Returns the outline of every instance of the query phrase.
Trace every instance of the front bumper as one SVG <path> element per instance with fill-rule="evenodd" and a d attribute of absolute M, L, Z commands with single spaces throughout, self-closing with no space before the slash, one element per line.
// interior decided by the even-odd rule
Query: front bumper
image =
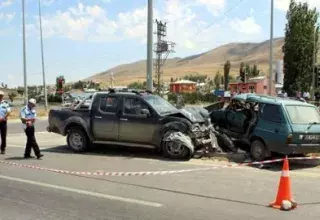
<path fill-rule="evenodd" d="M 212 127 L 208 127 L 206 130 L 196 137 L 195 136 L 194 142 L 194 146 L 195 144 L 196 149 L 201 149 L 206 147 L 217 148 L 217 139 L 212 129 Z"/>
<path fill-rule="evenodd" d="M 47 132 L 59 134 L 61 134 L 58 128 L 49 126 L 46 127 Z"/>
<path fill-rule="evenodd" d="M 204 147 L 204 146 L 209 144 L 212 143 L 212 139 L 210 134 L 213 132 L 211 132 L 211 128 L 210 124 L 209 126 L 203 123 L 204 124 L 195 124 L 193 127 L 191 132 L 191 136 L 194 141 L 194 145 L 198 148 Z"/>
<path fill-rule="evenodd" d="M 290 153 L 293 154 L 299 154 L 316 153 L 320 153 L 320 144 L 312 143 L 314 144 L 289 144 Z"/>

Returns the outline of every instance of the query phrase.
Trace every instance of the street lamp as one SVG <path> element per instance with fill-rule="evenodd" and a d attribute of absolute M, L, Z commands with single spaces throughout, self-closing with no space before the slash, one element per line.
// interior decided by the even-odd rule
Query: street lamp
<path fill-rule="evenodd" d="M 28 102 L 28 96 L 27 79 L 26 62 L 26 48 L 25 31 L 25 0 L 22 0 L 22 23 L 23 41 L 23 64 L 24 82 L 24 103 L 27 104 Z"/>
<path fill-rule="evenodd" d="M 42 25 L 42 21 L 41 4 L 41 0 L 39 0 L 39 16 L 40 32 L 41 48 L 42 67 L 43 83 L 44 90 L 45 102 L 45 109 L 47 112 L 48 108 L 47 91 L 46 84 L 46 79 L 45 72 L 44 59 L 43 42 Z"/>

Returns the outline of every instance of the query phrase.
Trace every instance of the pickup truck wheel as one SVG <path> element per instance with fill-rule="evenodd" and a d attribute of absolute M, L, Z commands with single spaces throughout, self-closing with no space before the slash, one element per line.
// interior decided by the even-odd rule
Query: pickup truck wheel
<path fill-rule="evenodd" d="M 162 150 L 164 157 L 172 159 L 186 159 L 190 158 L 190 152 L 189 148 L 181 143 L 174 141 L 163 141 L 162 144 Z M 172 133 L 173 132 L 169 132 L 164 136 L 168 135 L 168 133 Z"/>
<path fill-rule="evenodd" d="M 67 140 L 68 145 L 73 151 L 78 152 L 82 152 L 86 150 L 88 145 L 88 138 L 86 134 L 82 129 L 78 128 L 71 128 L 69 132 L 68 131 Z"/>
<path fill-rule="evenodd" d="M 251 148 L 250 151 L 252 159 L 256 161 L 263 161 L 267 156 L 267 149 L 265 145 L 262 141 L 258 140 L 254 140 L 251 144 Z"/>

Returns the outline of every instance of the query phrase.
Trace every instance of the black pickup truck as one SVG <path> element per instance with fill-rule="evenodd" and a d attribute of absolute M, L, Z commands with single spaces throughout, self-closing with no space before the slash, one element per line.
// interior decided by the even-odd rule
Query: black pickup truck
<path fill-rule="evenodd" d="M 67 137 L 67 142 L 69 147 L 76 152 L 81 152 L 86 150 L 93 143 L 157 148 L 166 157 L 174 159 L 188 159 L 193 156 L 197 149 L 213 144 L 212 140 L 214 139 L 209 115 L 207 110 L 200 108 L 188 108 L 178 109 L 174 106 L 159 96 L 146 92 L 139 92 L 135 91 L 127 92 L 117 92 L 112 90 L 108 91 L 94 93 L 88 100 L 84 101 L 73 108 L 64 108 L 50 111 L 48 131 L 60 134 Z"/>

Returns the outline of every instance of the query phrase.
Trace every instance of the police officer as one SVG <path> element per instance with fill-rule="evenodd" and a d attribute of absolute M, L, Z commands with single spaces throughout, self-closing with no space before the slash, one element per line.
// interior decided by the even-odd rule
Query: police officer
<path fill-rule="evenodd" d="M 35 126 L 34 126 L 36 119 L 37 116 L 35 108 L 36 104 L 36 100 L 32 98 L 28 102 L 27 106 L 23 107 L 21 110 L 20 114 L 21 120 L 24 125 L 25 132 L 27 137 L 27 141 L 24 156 L 25 159 L 32 158 L 31 153 L 32 148 L 38 160 L 39 159 L 44 156 L 41 153 L 35 137 Z"/>
<path fill-rule="evenodd" d="M 1 154 L 5 154 L 6 145 L 7 129 L 7 118 L 11 110 L 10 106 L 9 105 L 6 101 L 3 100 L 4 94 L 4 92 L 2 91 L 0 91 L 0 124 L 1 142 L 1 148 L 0 152 Z"/>

